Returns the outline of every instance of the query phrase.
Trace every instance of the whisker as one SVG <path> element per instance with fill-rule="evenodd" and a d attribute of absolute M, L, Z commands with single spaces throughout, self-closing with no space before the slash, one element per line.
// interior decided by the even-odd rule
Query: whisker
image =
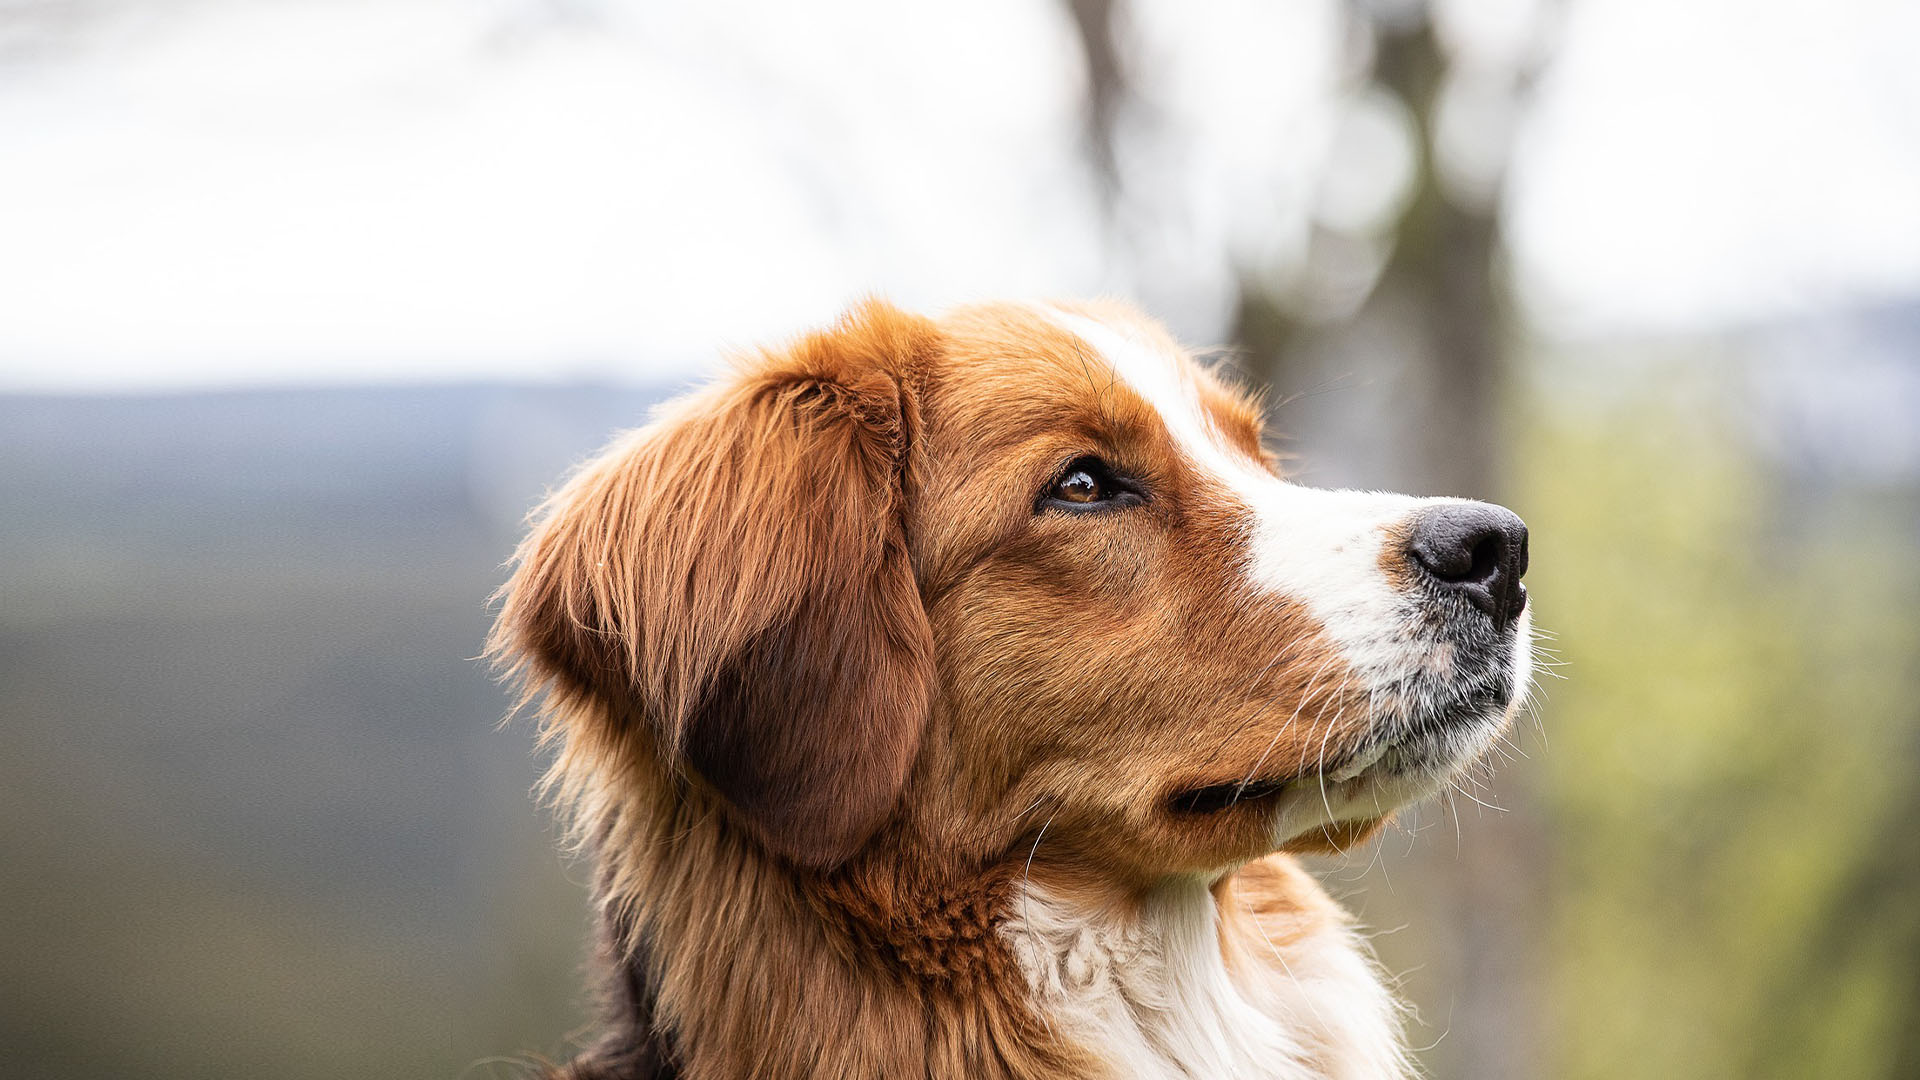
<path fill-rule="evenodd" d="M 1038 796 L 1024 809 L 1012 817 L 1012 823 L 1017 823 L 1028 814 L 1041 805 L 1047 798 L 1047 794 L 1043 793 Z"/>
<path fill-rule="evenodd" d="M 1036 953 L 1045 954 L 1044 942 L 1039 940 L 1030 910 L 1031 894 L 1031 868 L 1039 846 L 1052 822 L 1059 811 L 1058 807 L 1041 827 L 1031 848 L 1023 869 L 1023 884 L 1021 896 L 1022 906 L 1022 919 L 1025 924 L 1028 937 L 1036 945 Z M 1047 1029 L 1049 1036 L 1053 1034 L 1050 1021 L 1046 1010 L 1039 1010 L 1043 1024 Z"/>
<path fill-rule="evenodd" d="M 1497 805 L 1481 800 L 1466 789 L 1449 780 L 1449 785 L 1453 790 L 1481 807 L 1501 813 L 1507 813 L 1506 809 Z"/>
<path fill-rule="evenodd" d="M 1453 789 L 1450 784 L 1443 788 L 1442 796 L 1444 804 L 1447 808 L 1455 826 L 1456 836 L 1456 857 L 1458 857 L 1463 844 L 1462 830 L 1457 805 L 1453 798 Z"/>
<path fill-rule="evenodd" d="M 1332 841 L 1330 828 L 1336 815 L 1332 810 L 1326 785 L 1325 764 L 1325 751 L 1327 743 L 1337 724 L 1344 714 L 1345 706 L 1344 701 L 1339 710 L 1328 720 L 1325 731 L 1320 742 L 1316 767 L 1317 783 L 1328 821 L 1322 830 L 1330 844 L 1343 859 L 1348 853 L 1339 844 Z M 1343 680 L 1343 691 L 1347 682 Z"/>
<path fill-rule="evenodd" d="M 1236 794 L 1244 793 L 1247 787 L 1253 780 L 1282 736 L 1298 718 L 1305 706 L 1311 701 L 1314 687 L 1321 675 L 1334 658 L 1331 654 L 1320 666 L 1309 680 L 1307 689 L 1288 720 L 1275 731 L 1262 753 L 1250 767 L 1239 783 Z"/>
<path fill-rule="evenodd" d="M 1279 697 L 1283 691 L 1276 689 L 1245 719 L 1223 736 L 1213 755 L 1213 760 L 1218 760 L 1222 753 L 1242 732 L 1258 723 L 1266 706 Z M 1274 655 L 1249 682 L 1246 692 L 1248 696 L 1253 696 L 1261 680 L 1274 666 L 1287 657 L 1297 648 L 1297 643 L 1290 643 Z M 1251 774 L 1240 782 L 1240 791 L 1244 793 L 1245 785 L 1251 781 Z M 1320 671 L 1316 671 L 1315 676 L 1308 681 L 1308 693 Z M 1280 732 L 1276 732 L 1273 741 L 1277 741 Z M 1324 670 L 1325 661 L 1320 670 Z M 1270 740 L 1269 751 L 1272 744 Z"/>

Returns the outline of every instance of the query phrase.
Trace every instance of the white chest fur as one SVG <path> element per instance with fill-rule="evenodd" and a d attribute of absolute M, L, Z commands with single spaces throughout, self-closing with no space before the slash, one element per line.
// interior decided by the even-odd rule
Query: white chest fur
<path fill-rule="evenodd" d="M 1215 897 L 1202 880 L 1182 880 L 1159 889 L 1136 911 L 1092 909 L 1028 884 L 1016 897 L 1004 932 L 1025 970 L 1036 1007 L 1054 1029 L 1107 1060 L 1116 1076 L 1140 1080 L 1211 1078 L 1242 1080 L 1397 1080 L 1411 1075 L 1400 1041 L 1397 1009 L 1354 934 L 1346 926 L 1326 924 L 1279 947 L 1249 918 L 1240 933 L 1224 933 Z"/>

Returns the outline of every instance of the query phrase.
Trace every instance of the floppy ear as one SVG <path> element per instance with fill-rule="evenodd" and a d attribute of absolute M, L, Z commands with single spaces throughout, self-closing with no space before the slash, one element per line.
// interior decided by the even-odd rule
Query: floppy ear
<path fill-rule="evenodd" d="M 916 421 L 910 373 L 936 340 L 930 323 L 873 302 L 782 355 L 762 355 L 730 382 L 682 404 L 590 465 L 550 501 L 546 516 L 522 546 L 494 637 L 494 651 L 515 657 L 532 687 L 604 707 L 567 711 L 566 723 L 647 724 L 670 764 L 689 763 L 769 849 L 804 865 L 827 868 L 849 858 L 890 814 L 922 740 L 933 687 L 931 638 L 905 542 L 902 485 L 910 426 Z"/>

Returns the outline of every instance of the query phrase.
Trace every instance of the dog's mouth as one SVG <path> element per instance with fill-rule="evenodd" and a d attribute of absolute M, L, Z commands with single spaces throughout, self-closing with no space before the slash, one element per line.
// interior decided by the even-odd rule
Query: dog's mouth
<path fill-rule="evenodd" d="M 1368 699 L 1371 721 L 1357 738 L 1324 748 L 1304 764 L 1295 761 L 1287 771 L 1251 769 L 1244 774 L 1195 778 L 1167 793 L 1162 806 L 1170 819 L 1191 822 L 1258 819 L 1265 842 L 1275 850 L 1343 850 L 1401 809 L 1439 792 L 1459 772 L 1481 758 L 1510 725 L 1531 675 L 1529 619 L 1523 614 L 1515 628 L 1497 639 L 1454 648 L 1443 671 L 1425 663 L 1397 664 L 1370 674 Z"/>
<path fill-rule="evenodd" d="M 1166 809 L 1176 816 L 1194 818 L 1216 815 L 1238 808 L 1272 806 L 1283 802 L 1290 793 L 1308 791 L 1318 803 L 1333 795 L 1353 796 L 1363 789 L 1372 791 L 1374 808 L 1386 812 L 1423 795 L 1479 755 L 1505 725 L 1515 697 L 1511 683 L 1503 679 L 1475 686 L 1410 715 L 1380 716 L 1367 736 L 1308 769 L 1287 775 L 1260 775 L 1178 788 L 1166 798 Z M 1382 800 L 1390 794 L 1393 806 Z"/>
<path fill-rule="evenodd" d="M 1184 789 L 1176 792 L 1168 798 L 1168 808 L 1177 815 L 1198 816 L 1212 815 L 1245 803 L 1257 802 L 1278 794 L 1295 781 L 1289 779 L 1270 779 L 1257 781 L 1221 783 Z"/>
<path fill-rule="evenodd" d="M 1378 773 L 1384 775 L 1396 774 L 1402 771 L 1392 744 L 1384 740 L 1374 743 L 1371 739 L 1367 747 L 1346 754 L 1321 769 L 1286 777 L 1271 777 L 1201 785 L 1177 790 L 1167 798 L 1167 809 L 1180 816 L 1208 816 L 1239 807 L 1274 801 L 1290 789 L 1330 785 L 1339 786 Z"/>

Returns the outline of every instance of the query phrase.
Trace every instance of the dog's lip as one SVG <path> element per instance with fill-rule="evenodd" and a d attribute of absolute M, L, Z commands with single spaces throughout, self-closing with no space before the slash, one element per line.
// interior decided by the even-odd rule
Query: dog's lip
<path fill-rule="evenodd" d="M 1257 776 L 1216 782 L 1190 784 L 1177 788 L 1167 799 L 1168 807 L 1178 813 L 1202 815 L 1269 798 L 1304 782 L 1336 785 L 1402 773 L 1409 765 L 1400 752 L 1415 749 L 1432 735 L 1427 732 L 1407 732 L 1398 737 L 1373 737 L 1324 765 L 1294 774 Z"/>
<path fill-rule="evenodd" d="M 1167 801 L 1168 808 L 1182 815 L 1206 815 L 1245 803 L 1253 802 L 1278 794 L 1298 778 L 1251 779 L 1186 787 L 1177 790 Z"/>
<path fill-rule="evenodd" d="M 1228 781 L 1186 786 L 1178 789 L 1166 800 L 1170 809 L 1183 814 L 1207 814 L 1274 796 L 1305 780 L 1339 784 L 1357 779 L 1380 763 L 1394 747 L 1390 741 L 1381 740 L 1347 753 L 1327 766 L 1295 774 L 1235 779 Z"/>
<path fill-rule="evenodd" d="M 1356 746 L 1341 752 L 1327 762 L 1292 774 L 1255 774 L 1223 780 L 1190 782 L 1174 789 L 1164 802 L 1168 809 L 1183 815 L 1201 816 L 1275 797 L 1304 782 L 1336 785 L 1432 771 L 1435 766 L 1422 763 L 1422 753 L 1449 729 L 1464 724 L 1486 723 L 1511 696 L 1497 687 L 1478 687 L 1460 701 L 1408 729 L 1376 730 Z"/>

